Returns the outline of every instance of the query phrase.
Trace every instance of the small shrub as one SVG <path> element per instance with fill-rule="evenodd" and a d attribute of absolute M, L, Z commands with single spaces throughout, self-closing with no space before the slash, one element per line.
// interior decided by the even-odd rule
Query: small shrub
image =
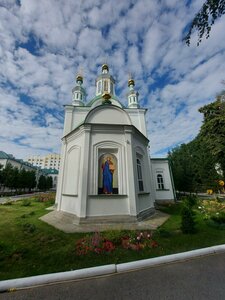
<path fill-rule="evenodd" d="M 20 219 L 21 218 L 25 218 L 35 215 L 35 211 L 34 211 L 30 212 L 31 213 L 21 215 Z"/>
<path fill-rule="evenodd" d="M 13 201 L 9 199 L 4 203 L 2 205 L 8 206 L 13 204 Z"/>
<path fill-rule="evenodd" d="M 218 203 L 222 203 L 223 202 L 222 199 L 217 196 L 216 199 L 216 200 Z"/>
<path fill-rule="evenodd" d="M 28 199 L 23 199 L 22 202 L 21 206 L 30 206 L 31 205 L 31 201 Z"/>
<path fill-rule="evenodd" d="M 185 205 L 191 208 L 195 206 L 197 203 L 197 199 L 196 195 L 187 195 L 189 196 L 185 197 L 184 201 Z"/>
<path fill-rule="evenodd" d="M 36 226 L 33 224 L 27 223 L 23 225 L 23 229 L 25 233 L 31 234 L 35 232 L 36 230 Z"/>
<path fill-rule="evenodd" d="M 196 232 L 196 227 L 195 223 L 194 214 L 192 210 L 189 206 L 185 205 L 184 205 L 181 212 L 182 221 L 181 222 L 181 229 L 183 233 L 188 234 L 190 233 L 191 234 Z"/>
<path fill-rule="evenodd" d="M 171 232 L 168 231 L 162 228 L 159 228 L 157 231 L 161 237 L 162 237 L 166 238 L 171 237 Z"/>
<path fill-rule="evenodd" d="M 225 224 L 225 213 L 219 213 L 221 214 L 211 216 L 211 219 L 218 224 Z"/>

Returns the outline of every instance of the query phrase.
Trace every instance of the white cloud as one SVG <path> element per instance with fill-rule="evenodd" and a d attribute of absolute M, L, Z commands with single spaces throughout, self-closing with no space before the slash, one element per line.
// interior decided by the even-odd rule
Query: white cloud
<path fill-rule="evenodd" d="M 212 29 L 210 38 L 197 47 L 194 40 L 189 48 L 182 40 L 183 30 L 200 8 L 204 0 L 193 0 L 187 8 L 184 2 L 177 0 L 153 1 L 144 0 L 136 1 L 104 0 L 88 1 L 21 0 L 21 7 L 13 1 L 2 0 L 0 10 L 0 124 L 3 129 L 0 139 L 0 149 L 10 153 L 12 148 L 15 156 L 24 157 L 31 154 L 43 154 L 50 151 L 59 153 L 63 122 L 63 104 L 71 103 L 71 91 L 75 83 L 75 76 L 78 69 L 83 69 L 84 77 L 84 86 L 87 90 L 88 102 L 95 94 L 95 79 L 100 70 L 99 66 L 107 59 L 112 75 L 116 78 L 117 96 L 126 105 L 127 82 L 130 71 L 135 78 L 136 88 L 140 93 L 140 104 L 151 109 L 147 118 L 152 153 L 159 153 L 179 143 L 189 141 L 198 133 L 202 118 L 198 108 L 212 100 L 223 87 L 220 82 L 224 77 L 225 62 L 224 58 L 225 44 L 224 34 L 225 22 L 224 17 L 217 21 Z"/>

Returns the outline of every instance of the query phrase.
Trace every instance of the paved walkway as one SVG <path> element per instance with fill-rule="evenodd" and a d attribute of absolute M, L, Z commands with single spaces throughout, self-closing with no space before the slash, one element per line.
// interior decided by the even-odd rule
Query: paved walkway
<path fill-rule="evenodd" d="M 156 210 L 154 214 L 149 218 L 139 222 L 131 223 L 122 222 L 107 224 L 102 222 L 91 224 L 83 224 L 77 225 L 76 223 L 75 216 L 55 211 L 55 210 L 39 218 L 50 225 L 67 233 L 80 232 L 92 232 L 96 231 L 115 230 L 144 230 L 153 230 L 162 225 L 169 217 L 169 215 Z"/>
<path fill-rule="evenodd" d="M 35 193 L 25 194 L 12 196 L 4 197 L 0 197 L 0 204 L 2 204 L 13 201 L 17 201 L 25 198 L 29 198 L 40 194 L 45 192 L 37 192 Z"/>
<path fill-rule="evenodd" d="M 0 294 L 0 300 L 38 300 L 42 299 L 53 300 L 107 300 L 148 300 L 217 300 L 221 300 L 225 299 L 225 253 L 196 258 L 182 262 L 156 266 L 142 270 L 82 280 L 67 282 L 15 291 L 15 292 Z"/>

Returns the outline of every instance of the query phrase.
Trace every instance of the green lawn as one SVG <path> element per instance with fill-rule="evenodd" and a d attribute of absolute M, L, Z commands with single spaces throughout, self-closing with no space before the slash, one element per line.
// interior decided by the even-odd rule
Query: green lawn
<path fill-rule="evenodd" d="M 201 213 L 196 210 L 197 229 L 197 233 L 191 235 L 181 233 L 180 228 L 181 217 L 180 217 L 180 205 L 162 208 L 171 215 L 170 219 L 152 235 L 158 244 L 158 248 L 150 248 L 146 247 L 140 251 L 136 251 L 129 249 L 125 249 L 118 245 L 113 252 L 104 254 L 91 253 L 83 256 L 76 255 L 76 241 L 87 235 L 79 233 L 69 234 L 64 233 L 54 228 L 39 220 L 39 217 L 47 213 L 46 208 L 52 204 L 51 200 L 44 202 L 40 202 L 34 199 L 14 202 L 10 205 L 0 205 L 0 276 L 0 280 L 50 273 L 73 270 L 88 267 L 114 263 L 118 263 L 148 258 L 190 250 L 225 243 L 225 231 L 223 227 L 210 226 L 203 218 Z M 130 233 L 128 232 L 109 232 L 104 234 L 112 237 L 120 241 L 119 237 Z"/>

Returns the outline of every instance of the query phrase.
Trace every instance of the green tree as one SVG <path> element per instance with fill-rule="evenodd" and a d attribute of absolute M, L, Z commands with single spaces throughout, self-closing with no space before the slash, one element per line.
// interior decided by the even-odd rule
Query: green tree
<path fill-rule="evenodd" d="M 36 187 L 36 175 L 35 171 L 27 171 L 27 187 L 29 190 L 30 192 L 31 190 L 32 189 Z"/>
<path fill-rule="evenodd" d="M 174 181 L 176 190 L 186 192 L 196 192 L 205 191 L 210 188 L 217 190 L 219 176 L 216 171 L 215 167 L 216 161 L 207 147 L 204 140 L 202 140 L 198 135 L 195 139 L 187 144 L 183 144 L 175 148 L 169 153 L 169 157 L 171 164 Z"/>
<path fill-rule="evenodd" d="M 215 162 L 219 164 L 223 172 L 223 176 L 225 173 L 225 102 L 224 100 L 225 94 L 224 92 L 217 96 L 216 101 L 205 106 L 199 109 L 200 112 L 203 113 L 204 117 L 203 123 L 200 132 L 200 137 L 201 141 L 205 143 L 206 147 L 213 156 Z"/>
<path fill-rule="evenodd" d="M 6 187 L 10 188 L 12 190 L 14 188 L 15 182 L 15 168 L 9 163 L 8 162 L 2 172 L 3 182 L 3 186 Z"/>
<path fill-rule="evenodd" d="M 51 189 L 53 187 L 53 183 L 51 175 L 50 177 L 49 175 L 46 179 L 46 186 L 47 190 Z"/>
<path fill-rule="evenodd" d="M 19 189 L 21 189 L 25 190 L 25 189 L 27 186 L 27 171 L 23 168 L 22 168 L 19 173 Z"/>
<path fill-rule="evenodd" d="M 208 189 L 212 189 L 215 191 L 219 189 L 218 181 L 225 175 L 225 92 L 223 92 L 217 96 L 215 101 L 199 109 L 199 110 L 204 116 L 200 132 L 196 138 L 187 144 L 183 144 L 173 149 L 168 156 L 170 160 L 173 173 L 174 181 L 176 190 L 181 191 L 190 192 L 205 191 Z M 219 166 L 223 174 L 218 174 L 215 166 Z"/>
<path fill-rule="evenodd" d="M 170 159 L 175 186 L 176 190 L 184 192 L 194 192 L 194 168 L 192 156 L 193 155 L 191 151 L 190 146 L 187 144 L 183 144 L 173 149 L 169 154 L 168 158 Z"/>
<path fill-rule="evenodd" d="M 38 183 L 38 189 L 44 191 L 46 190 L 46 177 L 43 175 L 42 174 L 39 178 Z"/>
<path fill-rule="evenodd" d="M 193 30 L 197 30 L 198 34 L 198 40 L 197 44 L 198 46 L 201 42 L 204 35 L 205 35 L 207 39 L 209 37 L 212 25 L 215 23 L 215 20 L 222 16 L 225 12 L 225 0 L 207 0 L 203 5 L 199 11 L 195 16 L 190 25 L 190 27 L 188 33 L 185 38 L 185 41 L 189 47 L 190 41 Z"/>
<path fill-rule="evenodd" d="M 3 165 L 0 164 L 0 188 L 2 186 L 3 182 Z"/>
<path fill-rule="evenodd" d="M 191 207 L 184 204 L 184 205 L 181 212 L 181 229 L 183 233 L 188 234 L 192 234 L 196 232 L 196 224 L 194 216 L 194 213 Z"/>
<path fill-rule="evenodd" d="M 13 167 L 12 180 L 11 188 L 16 190 L 16 192 L 19 186 L 19 170 L 16 166 L 14 169 Z"/>

